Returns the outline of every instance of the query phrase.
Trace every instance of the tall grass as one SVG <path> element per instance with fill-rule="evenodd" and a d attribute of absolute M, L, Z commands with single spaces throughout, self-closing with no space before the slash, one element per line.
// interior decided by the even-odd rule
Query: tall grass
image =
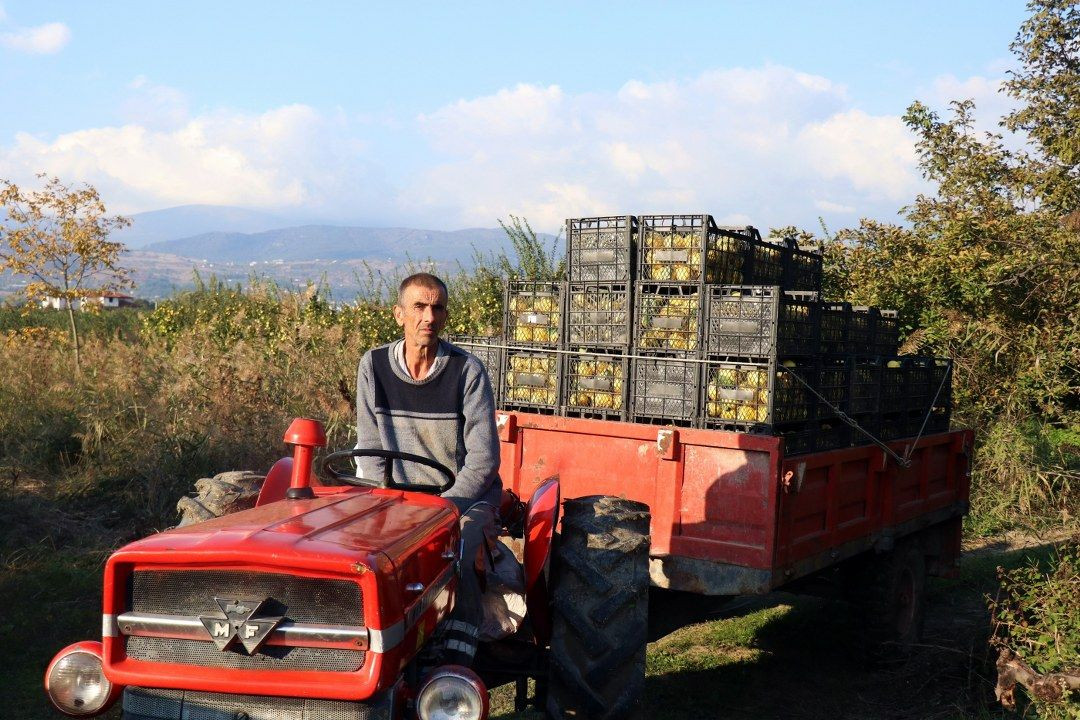
<path fill-rule="evenodd" d="M 71 372 L 70 339 L 56 312 L 0 307 L 0 482 L 0 493 L 7 494 L 15 520 L 0 527 L 0 558 L 32 548 L 113 543 L 175 522 L 175 502 L 197 478 L 232 469 L 265 470 L 287 450 L 281 436 L 293 416 L 315 417 L 325 423 L 330 447 L 348 447 L 354 440 L 356 366 L 365 350 L 400 336 L 390 308 L 402 277 L 424 266 L 414 263 L 391 275 L 367 274 L 363 292 L 350 303 L 335 302 L 326 289 L 315 285 L 295 292 L 255 279 L 242 289 L 211 278 L 151 309 L 82 315 L 84 372 Z M 514 246 L 523 259 L 491 257 L 468 272 L 462 269 L 450 277 L 450 333 L 493 334 L 501 326 L 502 274 L 558 273 L 556 255 L 515 222 Z"/>

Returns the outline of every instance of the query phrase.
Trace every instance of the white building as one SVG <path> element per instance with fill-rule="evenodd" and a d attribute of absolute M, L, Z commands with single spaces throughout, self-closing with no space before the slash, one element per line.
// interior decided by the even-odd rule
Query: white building
<path fill-rule="evenodd" d="M 91 295 L 81 299 L 72 299 L 72 308 L 81 310 L 85 304 L 96 304 L 108 309 L 132 306 L 135 297 L 122 293 L 110 291 L 105 291 L 100 293 Z M 49 308 L 58 310 L 67 308 L 65 302 L 62 298 L 54 296 L 48 296 L 41 301 L 42 308 Z"/>

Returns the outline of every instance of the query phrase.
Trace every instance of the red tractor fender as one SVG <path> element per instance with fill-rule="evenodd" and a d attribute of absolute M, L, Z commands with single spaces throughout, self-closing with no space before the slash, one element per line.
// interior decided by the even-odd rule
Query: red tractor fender
<path fill-rule="evenodd" d="M 286 493 L 290 486 L 293 461 L 293 457 L 283 457 L 274 464 L 264 480 L 255 506 L 259 507 L 285 498 Z"/>
<path fill-rule="evenodd" d="M 543 482 L 534 492 L 526 510 L 525 528 L 524 565 L 526 605 L 537 642 L 542 646 L 547 644 L 551 634 L 550 598 L 546 571 L 549 565 L 554 534 L 558 521 L 560 498 L 559 480 L 556 476 Z"/>

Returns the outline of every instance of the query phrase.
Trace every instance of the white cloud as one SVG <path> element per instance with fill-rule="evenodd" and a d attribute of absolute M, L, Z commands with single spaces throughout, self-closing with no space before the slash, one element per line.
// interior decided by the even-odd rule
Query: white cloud
<path fill-rule="evenodd" d="M 819 209 L 826 212 L 848 214 L 856 212 L 856 208 L 850 206 L 837 203 L 826 200 L 814 200 L 814 206 Z"/>
<path fill-rule="evenodd" d="M 46 139 L 21 132 L 11 147 L 0 149 L 0 176 L 24 179 L 39 171 L 95 185 L 114 211 L 131 212 L 182 204 L 199 203 L 274 208 L 301 208 L 314 211 L 356 207 L 358 211 L 371 210 L 386 193 L 363 158 L 363 145 L 350 135 L 340 114 L 327 116 L 305 105 L 289 105 L 256 115 L 220 112 L 195 117 L 170 130 L 156 130 L 137 124 L 81 130 Z"/>
<path fill-rule="evenodd" d="M 915 159 L 911 136 L 899 118 L 891 116 L 870 116 L 858 109 L 834 115 L 823 122 L 807 124 L 799 133 L 799 144 L 804 150 L 803 158 L 809 160 L 824 179 L 843 181 L 871 198 L 898 201 L 911 197 Z"/>
<path fill-rule="evenodd" d="M 976 106 L 975 115 L 977 129 L 981 131 L 1000 132 L 999 121 L 1015 107 L 1016 102 L 1001 90 L 1005 77 L 1003 72 L 990 76 L 979 75 L 961 78 L 948 74 L 935 78 L 928 89 L 922 94 L 926 103 L 944 117 L 950 116 L 949 103 L 955 100 L 974 100 Z"/>
<path fill-rule="evenodd" d="M 33 54 L 53 54 L 58 52 L 66 46 L 71 38 L 71 31 L 65 24 L 58 22 L 53 22 L 37 26 L 24 28 L 16 28 L 8 32 L 0 33 L 0 44 L 11 50 Z"/>
<path fill-rule="evenodd" d="M 820 213 L 842 215 L 830 224 L 850 223 L 852 214 L 889 219 L 923 187 L 915 166 L 913 139 L 897 116 L 874 116 L 853 108 L 845 88 L 827 79 L 779 66 L 713 70 L 691 78 L 654 82 L 630 81 L 613 91 L 578 93 L 553 85 L 519 85 L 484 96 L 457 100 L 394 129 L 391 140 L 411 144 L 409 163 L 396 162 L 399 145 L 368 147 L 363 135 L 379 136 L 378 124 L 298 104 L 252 114 L 221 110 L 192 115 L 185 93 L 140 76 L 130 82 L 118 126 L 89 128 L 47 137 L 22 133 L 0 148 L 0 176 L 25 182 L 41 171 L 97 186 L 113 211 L 134 212 L 179 204 L 206 203 L 303 210 L 313 215 L 443 228 L 490 227 L 510 213 L 526 217 L 538 229 L 556 231 L 566 217 L 626 213 L 711 212 L 721 224 L 814 227 Z M 370 159 L 376 153 L 386 161 L 381 167 Z"/>
<path fill-rule="evenodd" d="M 912 139 L 897 116 L 873 116 L 851 109 L 846 89 L 828 79 L 777 66 L 709 71 L 691 79 L 650 83 L 632 80 L 614 92 L 571 94 L 556 86 L 519 85 L 487 96 L 457 101 L 419 118 L 419 125 L 436 152 L 432 167 L 420 174 L 402 194 L 401 205 L 423 203 L 455 213 L 442 221 L 453 226 L 488 225 L 511 213 L 524 215 L 539 228 L 558 229 L 565 217 L 614 213 L 710 212 L 726 223 L 769 225 L 813 223 L 820 210 L 892 217 L 919 187 Z M 828 210 L 815 203 L 821 196 L 834 198 Z"/>
<path fill-rule="evenodd" d="M 121 104 L 120 112 L 126 122 L 143 125 L 157 129 L 174 128 L 189 120 L 189 103 L 186 94 L 176 88 L 151 82 L 146 76 L 138 75 L 128 85 L 129 96 Z"/>

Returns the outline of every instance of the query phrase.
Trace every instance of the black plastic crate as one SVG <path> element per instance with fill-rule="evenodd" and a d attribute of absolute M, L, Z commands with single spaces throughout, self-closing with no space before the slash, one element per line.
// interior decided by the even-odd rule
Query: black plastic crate
<path fill-rule="evenodd" d="M 754 230 L 755 237 L 749 244 L 745 269 L 748 280 L 744 281 L 749 284 L 783 286 L 787 260 L 790 255 L 789 250 L 782 244 L 778 244 L 762 241 Z"/>
<path fill-rule="evenodd" d="M 591 352 L 587 350 L 567 353 L 564 357 L 563 384 L 563 408 L 565 416 L 617 420 L 624 420 L 627 416 L 628 405 L 627 400 L 630 387 L 629 357 L 622 353 Z"/>
<path fill-rule="evenodd" d="M 844 352 L 864 354 L 869 354 L 873 352 L 872 348 L 876 323 L 878 316 L 878 308 L 868 306 L 852 306 L 848 325 L 847 342 Z"/>
<path fill-rule="evenodd" d="M 550 282 L 511 280 L 506 283 L 504 310 L 504 336 L 509 346 L 532 345 L 546 347 L 559 347 L 560 340 L 563 306 L 564 283 Z"/>
<path fill-rule="evenodd" d="M 882 439 L 880 435 L 881 429 L 881 415 L 877 413 L 865 414 L 848 415 L 855 422 L 864 430 L 875 438 Z M 873 440 L 864 433 L 853 427 L 849 426 L 851 443 L 852 446 L 860 446 L 872 444 Z"/>
<path fill-rule="evenodd" d="M 851 446 L 853 430 L 849 424 L 835 416 L 824 416 L 817 419 L 815 423 L 817 432 L 814 447 L 815 451 L 831 450 L 845 448 Z"/>
<path fill-rule="evenodd" d="M 708 428 L 765 431 L 779 424 L 811 421 L 815 416 L 817 403 L 806 385 L 797 379 L 796 375 L 812 387 L 816 385 L 816 368 L 813 361 L 797 361 L 788 359 L 778 363 L 774 360 L 766 362 L 724 362 L 710 361 L 705 363 L 701 383 L 702 426 Z"/>
<path fill-rule="evenodd" d="M 899 439 L 912 437 L 917 433 L 920 420 L 917 420 L 914 414 L 906 411 L 891 413 L 884 413 L 880 416 L 879 425 L 879 438 L 886 442 Z"/>
<path fill-rule="evenodd" d="M 686 352 L 695 353 L 700 350 L 703 319 L 703 296 L 702 287 L 696 284 L 678 283 L 638 283 L 635 292 L 635 330 L 634 337 L 635 347 L 640 351 Z"/>
<path fill-rule="evenodd" d="M 779 286 L 720 286 L 707 287 L 706 319 L 704 348 L 710 356 L 745 357 L 764 357 L 814 355 L 817 351 L 816 322 L 817 303 L 781 292 Z"/>
<path fill-rule="evenodd" d="M 952 360 L 945 358 L 933 358 L 930 373 L 929 397 L 935 406 L 941 405 L 952 407 L 952 390 L 953 368 Z"/>
<path fill-rule="evenodd" d="M 849 413 L 855 415 L 872 415 L 880 412 L 882 405 L 882 378 L 884 363 L 880 356 L 855 356 L 851 378 L 851 388 L 849 404 Z"/>
<path fill-rule="evenodd" d="M 882 413 L 894 413 L 907 408 L 907 386 L 909 361 L 905 358 L 893 355 L 882 357 L 880 407 Z"/>
<path fill-rule="evenodd" d="M 633 337 L 631 284 L 616 285 L 570 284 L 568 288 L 566 340 L 569 345 L 626 349 L 630 347 Z"/>
<path fill-rule="evenodd" d="M 747 282 L 746 277 L 748 250 L 756 231 L 749 229 L 738 230 L 718 227 L 709 214 L 684 214 L 680 215 L 647 215 L 639 217 L 638 274 L 641 280 L 647 282 L 685 282 L 739 284 Z"/>
<path fill-rule="evenodd" d="M 786 240 L 787 250 L 784 276 L 782 285 L 785 290 L 800 290 L 820 292 L 822 287 L 823 265 L 823 257 L 821 251 L 812 251 L 800 249 L 796 241 L 790 238 Z"/>
<path fill-rule="evenodd" d="M 879 309 L 875 321 L 871 342 L 871 352 L 878 355 L 896 355 L 899 344 L 899 318 L 897 310 Z"/>
<path fill-rule="evenodd" d="M 492 389 L 496 406 L 500 406 L 503 387 L 502 376 L 504 369 L 504 351 L 501 338 L 482 336 L 459 335 L 447 337 L 449 342 L 477 357 L 483 365 L 488 375 Z"/>
<path fill-rule="evenodd" d="M 848 335 L 852 312 L 852 304 L 845 302 L 822 302 L 819 306 L 819 344 L 820 352 L 836 354 L 848 352 L 850 348 Z"/>
<path fill-rule="evenodd" d="M 931 377 L 932 371 L 935 366 L 932 358 L 916 356 L 909 356 L 904 359 L 907 367 L 906 394 L 907 400 L 906 408 L 913 412 L 925 414 L 930 408 L 931 401 L 935 388 L 931 388 Z"/>
<path fill-rule="evenodd" d="M 634 266 L 638 224 L 635 216 L 618 216 L 570 219 L 566 220 L 567 255 L 568 277 L 572 283 L 632 283 L 634 279 Z"/>
<path fill-rule="evenodd" d="M 852 390 L 852 382 L 854 370 L 854 356 L 823 356 L 818 358 L 818 364 L 816 380 L 816 389 L 824 401 L 819 413 L 830 416 L 838 411 L 846 412 L 850 411 L 850 402 Z"/>
<path fill-rule="evenodd" d="M 699 394 L 701 366 L 699 361 L 691 357 L 665 357 L 637 356 L 632 359 L 632 382 L 629 399 L 630 417 L 633 421 L 654 424 L 670 424 L 682 426 L 694 426 L 698 424 L 699 408 Z"/>
<path fill-rule="evenodd" d="M 816 448 L 817 437 L 818 433 L 816 425 L 811 422 L 780 426 L 773 429 L 772 434 L 784 439 L 784 453 L 785 457 L 813 452 Z"/>
<path fill-rule="evenodd" d="M 547 414 L 554 414 L 559 411 L 561 393 L 562 365 L 560 352 L 539 350 L 526 351 L 518 350 L 507 350 L 505 357 L 506 362 L 503 378 L 502 406 L 508 410 L 522 410 Z"/>

